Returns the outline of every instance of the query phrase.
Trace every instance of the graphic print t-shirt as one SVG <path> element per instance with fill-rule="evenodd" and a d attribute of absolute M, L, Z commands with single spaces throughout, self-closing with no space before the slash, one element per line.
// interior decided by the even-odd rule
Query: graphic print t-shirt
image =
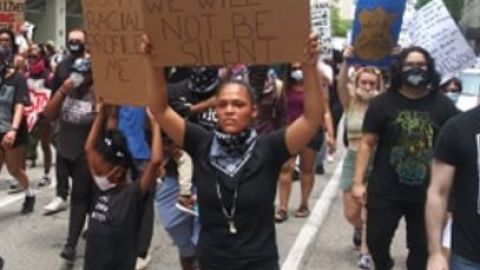
<path fill-rule="evenodd" d="M 454 204 L 453 215 L 453 231 L 452 248 L 454 253 L 476 263 L 480 263 L 480 156 L 480 106 L 474 109 L 456 117 L 447 123 L 440 133 L 437 142 L 434 155 L 436 159 L 455 167 L 455 175 L 452 189 L 455 190 Z"/>
<path fill-rule="evenodd" d="M 132 184 L 106 191 L 97 190 L 93 202 L 93 208 L 89 220 L 89 231 L 86 248 L 86 254 L 85 269 L 97 270 L 108 269 L 114 269 L 125 270 L 134 269 L 136 259 L 137 245 L 137 238 L 140 218 L 139 215 L 142 205 L 142 197 L 140 187 L 140 180 Z"/>
<path fill-rule="evenodd" d="M 396 200 L 404 200 L 414 202 L 424 202 L 428 184 L 430 163 L 433 155 L 433 148 L 437 133 L 446 121 L 457 113 L 457 109 L 449 99 L 437 92 L 431 92 L 421 99 L 410 99 L 395 91 L 388 91 L 380 96 L 371 103 L 365 117 L 363 128 L 364 133 L 376 134 L 379 139 L 376 150 L 373 169 L 368 187 L 369 192 L 381 197 Z"/>
<path fill-rule="evenodd" d="M 19 73 L 14 73 L 13 75 L 5 79 L 4 80 L 0 87 L 0 133 L 5 133 L 11 130 L 12 126 L 11 126 L 14 114 L 14 109 L 16 104 L 21 104 L 27 106 L 30 104 L 30 101 L 28 93 L 28 89 L 25 78 Z M 23 118 L 21 127 L 26 127 L 26 123 Z"/>

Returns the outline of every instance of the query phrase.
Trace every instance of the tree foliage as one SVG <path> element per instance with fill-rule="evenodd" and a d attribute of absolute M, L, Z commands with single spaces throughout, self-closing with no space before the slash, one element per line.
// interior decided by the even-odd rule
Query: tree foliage
<path fill-rule="evenodd" d="M 346 37 L 350 28 L 351 24 L 351 21 L 345 20 L 340 16 L 340 11 L 338 7 L 334 6 L 333 6 L 331 10 L 331 21 L 333 36 L 342 37 Z"/>

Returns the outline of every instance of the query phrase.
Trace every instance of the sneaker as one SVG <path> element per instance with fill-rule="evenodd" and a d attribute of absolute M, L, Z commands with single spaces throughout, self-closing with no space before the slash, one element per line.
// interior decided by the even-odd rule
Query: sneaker
<path fill-rule="evenodd" d="M 354 229 L 353 238 L 353 243 L 356 249 L 359 249 L 361 245 L 362 241 L 362 228 L 356 228 Z"/>
<path fill-rule="evenodd" d="M 334 163 L 335 159 L 333 155 L 328 154 L 326 158 L 326 161 L 331 164 Z"/>
<path fill-rule="evenodd" d="M 357 266 L 359 270 L 369 270 L 373 269 L 373 265 L 371 256 L 369 255 L 360 255 L 359 259 L 357 263 Z"/>
<path fill-rule="evenodd" d="M 45 214 L 49 214 L 59 212 L 67 209 L 67 203 L 63 198 L 59 197 L 55 197 L 48 205 L 44 206 Z"/>
<path fill-rule="evenodd" d="M 66 244 L 60 254 L 60 258 L 61 257 L 68 262 L 72 263 L 75 261 L 76 257 L 76 252 L 75 248 L 71 247 L 67 245 Z"/>
<path fill-rule="evenodd" d="M 15 194 L 23 191 L 23 189 L 21 187 L 18 183 L 11 183 L 9 186 L 7 193 L 10 194 Z"/>
<path fill-rule="evenodd" d="M 4 261 L 2 257 L 0 257 L 0 270 L 2 270 L 4 265 Z"/>
<path fill-rule="evenodd" d="M 142 270 L 147 269 L 148 265 L 149 266 L 151 259 L 151 258 L 148 254 L 145 258 L 139 257 L 137 257 L 135 270 Z"/>
<path fill-rule="evenodd" d="M 51 180 L 50 176 L 46 175 L 44 175 L 40 180 L 38 184 L 38 187 L 42 187 L 49 186 L 51 184 Z"/>
<path fill-rule="evenodd" d="M 318 164 L 320 165 L 316 165 L 315 169 L 315 173 L 319 175 L 324 175 L 325 173 L 324 167 L 323 164 Z"/>
<path fill-rule="evenodd" d="M 24 214 L 28 214 L 32 212 L 33 212 L 35 203 L 35 196 L 26 196 L 22 207 L 21 214 L 26 215 Z"/>

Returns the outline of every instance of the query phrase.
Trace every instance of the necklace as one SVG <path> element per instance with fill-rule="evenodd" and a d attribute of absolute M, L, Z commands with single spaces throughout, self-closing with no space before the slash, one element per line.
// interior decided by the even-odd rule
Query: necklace
<path fill-rule="evenodd" d="M 220 186 L 217 179 L 216 184 L 216 188 L 217 196 L 221 204 L 222 208 L 222 212 L 225 217 L 227 220 L 228 225 L 229 229 L 229 232 L 234 235 L 238 232 L 234 222 L 235 215 L 236 213 L 236 209 L 238 197 L 238 185 L 237 183 L 234 190 L 232 206 L 229 212 L 228 210 L 227 210 L 223 200 L 223 197 L 220 188 Z"/>

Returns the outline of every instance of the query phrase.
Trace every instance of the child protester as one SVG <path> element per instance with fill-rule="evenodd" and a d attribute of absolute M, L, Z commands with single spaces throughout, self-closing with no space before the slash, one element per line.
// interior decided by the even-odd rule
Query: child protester
<path fill-rule="evenodd" d="M 139 181 L 130 181 L 138 176 L 127 146 L 127 142 L 123 134 L 117 129 L 102 132 L 107 113 L 104 106 L 101 102 L 98 107 L 98 113 L 87 140 L 85 147 L 88 163 L 94 179 L 96 186 L 92 208 L 89 220 L 89 233 L 87 239 L 84 268 L 90 270 L 131 270 L 135 268 L 137 253 L 137 239 L 139 226 L 141 219 L 140 215 L 144 202 L 144 197 L 156 179 L 158 170 L 161 163 L 162 151 L 160 127 L 149 113 L 152 130 L 152 152 L 151 159 Z"/>

